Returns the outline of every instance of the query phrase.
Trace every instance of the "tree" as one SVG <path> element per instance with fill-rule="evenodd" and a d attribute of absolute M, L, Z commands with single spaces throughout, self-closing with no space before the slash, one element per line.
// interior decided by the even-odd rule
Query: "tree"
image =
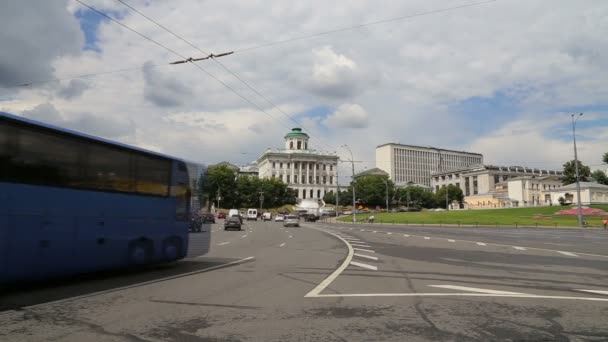
<path fill-rule="evenodd" d="M 458 187 L 454 185 L 450 184 L 447 188 L 443 185 L 435 194 L 435 201 L 437 206 L 442 208 L 446 208 L 446 188 L 448 192 L 448 202 L 451 203 L 455 201 L 462 204 L 464 197 L 462 190 Z"/>
<path fill-rule="evenodd" d="M 409 186 L 397 189 L 395 197 L 398 205 L 405 205 L 409 207 L 430 208 L 435 207 L 435 201 L 433 193 L 430 191 L 418 186 Z"/>
<path fill-rule="evenodd" d="M 594 181 L 600 184 L 608 185 L 608 177 L 604 171 L 600 170 L 596 170 L 592 172 L 591 176 Z"/>
<path fill-rule="evenodd" d="M 387 176 L 377 175 L 369 175 L 367 176 L 361 176 L 355 180 L 355 188 L 357 200 L 360 200 L 363 205 L 370 206 L 386 206 L 386 199 L 387 195 L 386 188 L 387 187 L 386 182 L 388 182 L 388 197 L 390 202 L 394 195 L 394 184 Z"/>
<path fill-rule="evenodd" d="M 336 195 L 334 191 L 330 191 L 325 194 L 323 198 L 323 201 L 328 204 L 336 204 Z"/>
<path fill-rule="evenodd" d="M 234 201 L 234 191 L 236 184 L 236 175 L 235 171 L 226 165 L 216 165 L 208 168 L 206 173 L 203 178 L 203 182 L 201 182 L 201 192 L 206 195 L 210 202 L 215 202 L 217 205 L 218 194 L 221 197 L 220 204 L 231 205 Z"/>
<path fill-rule="evenodd" d="M 607 152 L 603 154 L 603 158 L 602 159 L 604 163 L 608 164 L 608 152 Z"/>
<path fill-rule="evenodd" d="M 575 164 L 574 160 L 566 162 L 567 163 L 563 164 L 564 170 L 564 175 L 561 180 L 562 180 L 563 185 L 571 184 L 576 182 L 576 177 Z M 591 176 L 591 172 L 589 167 L 584 165 L 578 160 L 579 177 L 579 181 L 584 182 L 588 182 Z"/>

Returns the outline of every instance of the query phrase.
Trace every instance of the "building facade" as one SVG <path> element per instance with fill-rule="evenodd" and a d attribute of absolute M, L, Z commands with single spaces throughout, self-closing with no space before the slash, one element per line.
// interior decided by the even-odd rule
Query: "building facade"
<path fill-rule="evenodd" d="M 429 147 L 388 143 L 376 147 L 376 167 L 386 171 L 393 182 L 399 186 L 411 182 L 427 186 L 431 186 L 431 174 L 437 172 L 447 170 L 470 167 L 472 165 L 483 164 L 483 155 L 477 153 L 473 153 Z"/>
<path fill-rule="evenodd" d="M 286 183 L 291 188 L 297 191 L 297 199 L 322 199 L 325 194 L 336 190 L 338 155 L 329 153 L 322 153 L 308 148 L 309 136 L 299 128 L 294 128 L 285 136 L 284 148 L 275 150 L 267 149 L 257 160 L 257 165 L 260 178 L 277 178 Z"/>
<path fill-rule="evenodd" d="M 581 204 L 585 205 L 596 204 L 608 204 L 608 186 L 593 182 L 580 182 Z M 553 203 L 559 203 L 559 199 L 560 197 L 564 199 L 566 203 L 570 203 L 574 204 L 578 202 L 576 183 L 573 183 L 557 189 L 553 189 L 549 192 Z"/>
<path fill-rule="evenodd" d="M 475 165 L 467 168 L 462 168 L 444 172 L 437 172 L 432 174 L 432 186 L 435 191 L 444 186 L 455 185 L 463 191 L 465 208 L 475 209 L 480 208 L 491 208 L 556 204 L 547 195 L 549 190 L 559 188 L 561 184 L 560 178 L 564 172 L 557 170 L 545 170 L 516 166 Z"/>

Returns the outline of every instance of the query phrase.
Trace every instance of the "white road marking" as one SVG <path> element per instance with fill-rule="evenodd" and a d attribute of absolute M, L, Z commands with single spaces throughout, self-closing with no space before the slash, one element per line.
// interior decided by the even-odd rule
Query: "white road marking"
<path fill-rule="evenodd" d="M 402 235 L 405 237 L 410 237 L 410 235 L 404 234 Z"/>
<path fill-rule="evenodd" d="M 278 246 L 281 247 L 282 247 L 286 245 L 286 243 L 283 243 Z"/>
<path fill-rule="evenodd" d="M 289 234 L 289 238 L 292 238 L 294 236 L 290 235 Z"/>
<path fill-rule="evenodd" d="M 371 253 L 375 253 L 375 251 L 367 249 L 357 248 L 353 248 L 354 250 L 359 251 Z"/>
<path fill-rule="evenodd" d="M 550 243 L 542 243 L 545 244 L 550 245 L 565 246 L 570 246 L 572 245 L 566 244 Z"/>
<path fill-rule="evenodd" d="M 360 231 L 365 231 L 365 229 L 360 229 Z"/>
<path fill-rule="evenodd" d="M 351 227 L 348 229 L 352 230 L 354 228 Z"/>
<path fill-rule="evenodd" d="M 476 242 L 477 245 L 482 246 L 487 246 L 487 244 L 482 242 Z"/>
<path fill-rule="evenodd" d="M 376 260 L 377 262 L 378 258 L 379 257 L 370 256 L 362 254 L 356 253 L 354 253 L 354 256 L 356 256 L 369 259 L 372 260 Z"/>
<path fill-rule="evenodd" d="M 352 243 L 351 245 L 354 247 L 365 247 L 370 248 L 371 246 L 364 244 L 358 244 Z"/>
<path fill-rule="evenodd" d="M 527 294 L 519 295 L 511 295 L 507 294 L 503 295 L 497 294 L 475 293 L 364 293 L 360 294 L 320 294 L 307 296 L 305 297 L 328 298 L 351 297 L 448 297 L 452 296 L 471 297 L 492 297 L 515 298 L 553 299 L 562 300 L 578 300 L 589 301 L 608 302 L 608 298 L 586 297 L 551 296 Z"/>
<path fill-rule="evenodd" d="M 313 297 L 317 296 L 327 287 L 347 268 L 351 261 L 353 257 L 354 251 L 350 243 L 338 236 L 328 231 L 319 229 L 318 228 L 310 227 L 310 228 L 322 231 L 335 236 L 341 240 L 346 244 L 348 249 L 348 253 L 342 264 L 324 280 L 308 293 L 304 297 Z"/>
<path fill-rule="evenodd" d="M 442 288 L 456 290 L 475 292 L 482 293 L 491 294 L 514 295 L 523 295 L 524 293 L 515 292 L 503 291 L 487 289 L 460 286 L 450 285 L 429 285 L 427 286 L 438 288 Z"/>
<path fill-rule="evenodd" d="M 430 240 L 430 237 L 424 237 L 425 240 Z"/>
<path fill-rule="evenodd" d="M 202 273 L 213 270 L 223 268 L 227 266 L 238 264 L 249 260 L 256 259 L 252 256 L 231 262 L 210 267 L 195 271 L 189 272 L 167 277 L 144 282 L 111 289 L 68 298 L 65 298 L 57 300 L 29 306 L 23 308 L 28 309 L 32 309 L 36 308 L 60 303 L 73 301 L 119 291 L 128 289 L 147 285 L 169 280 L 180 278 L 191 275 Z M 204 257 L 206 256 L 200 256 L 197 258 Z"/>
<path fill-rule="evenodd" d="M 389 235 L 392 235 L 392 232 L 388 232 L 385 234 Z"/>
<path fill-rule="evenodd" d="M 224 242 L 216 245 L 219 246 L 225 245 L 231 243 L 229 242 Z"/>
<path fill-rule="evenodd" d="M 377 233 L 377 231 L 372 231 L 372 233 Z"/>
<path fill-rule="evenodd" d="M 375 266 L 371 265 L 357 262 L 351 260 L 350 265 L 357 266 L 363 268 L 377 271 L 379 269 Z"/>
<path fill-rule="evenodd" d="M 608 291 L 602 290 L 592 290 L 580 289 L 576 289 L 577 291 L 581 291 L 586 292 L 600 294 L 604 295 L 608 295 Z"/>
<path fill-rule="evenodd" d="M 526 249 L 527 248 L 517 246 L 513 246 L 513 248 L 517 250 L 521 250 L 525 251 Z"/>
<path fill-rule="evenodd" d="M 241 238 L 244 238 L 248 236 L 246 233 L 245 235 L 241 236 Z"/>
<path fill-rule="evenodd" d="M 562 251 L 558 251 L 559 253 L 567 256 L 578 257 L 578 255 L 574 253 L 570 252 Z"/>
<path fill-rule="evenodd" d="M 448 239 L 448 242 L 450 242 L 454 243 L 456 241 L 452 239 Z"/>

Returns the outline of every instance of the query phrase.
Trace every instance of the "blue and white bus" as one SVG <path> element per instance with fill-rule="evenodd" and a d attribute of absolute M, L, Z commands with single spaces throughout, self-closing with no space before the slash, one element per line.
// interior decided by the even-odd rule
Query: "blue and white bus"
<path fill-rule="evenodd" d="M 191 197 L 187 167 L 183 160 L 49 125 L 6 113 L 0 111 L 0 283 L 48 278 L 115 268 L 180 260 L 187 255 Z M 207 246 L 198 253 L 206 253 Z"/>

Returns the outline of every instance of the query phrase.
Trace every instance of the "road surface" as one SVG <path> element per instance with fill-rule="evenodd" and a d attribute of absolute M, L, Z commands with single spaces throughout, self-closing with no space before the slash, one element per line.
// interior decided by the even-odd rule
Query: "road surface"
<path fill-rule="evenodd" d="M 0 297 L 0 341 L 369 341 L 608 341 L 608 233 L 599 231 L 532 229 L 456 228 L 308 223 L 299 228 L 284 228 L 278 223 L 248 222 L 244 231 L 222 231 L 219 224 L 213 226 L 210 254 L 200 257 L 196 256 L 197 234 L 191 234 L 191 256 L 177 264 L 159 266 L 136 272 L 111 272 L 11 290 Z"/>

